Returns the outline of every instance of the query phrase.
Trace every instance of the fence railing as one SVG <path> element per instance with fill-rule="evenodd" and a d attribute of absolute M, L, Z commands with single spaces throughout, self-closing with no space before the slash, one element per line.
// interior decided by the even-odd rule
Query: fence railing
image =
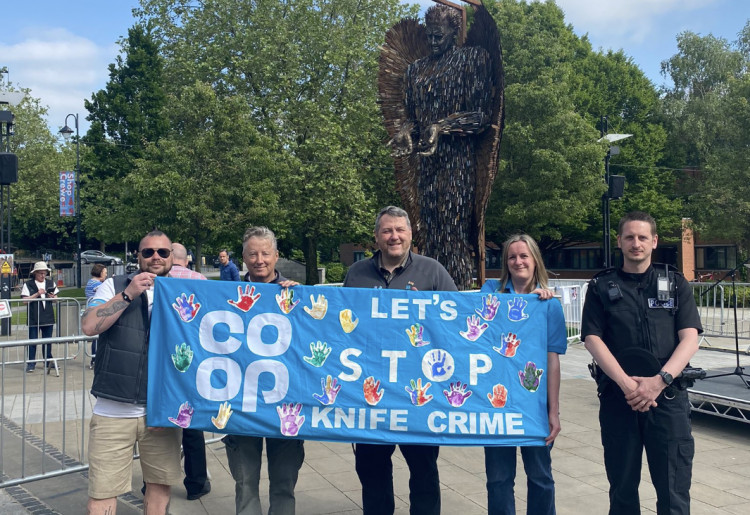
<path fill-rule="evenodd" d="M 736 338 L 743 340 L 750 340 L 750 283 L 735 283 L 734 287 L 736 294 L 736 307 L 734 303 L 733 287 L 731 282 L 722 282 L 714 287 L 712 283 L 705 283 L 695 282 L 691 284 L 703 327 L 704 331 L 701 342 L 710 345 L 710 337 Z M 736 308 L 736 323 L 735 320 L 735 306 Z"/>

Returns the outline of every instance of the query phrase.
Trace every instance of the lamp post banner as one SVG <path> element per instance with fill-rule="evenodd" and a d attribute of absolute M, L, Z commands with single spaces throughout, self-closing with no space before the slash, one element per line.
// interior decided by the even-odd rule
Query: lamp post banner
<path fill-rule="evenodd" d="M 149 426 L 190 428 L 221 433 L 346 442 L 451 445 L 543 445 L 548 433 L 546 363 L 548 322 L 563 323 L 558 301 L 539 301 L 536 295 L 495 294 L 297 286 L 287 289 L 271 284 L 156 278 L 150 331 L 147 421 Z"/>
<path fill-rule="evenodd" d="M 69 171 L 60 171 L 59 176 L 60 204 L 60 217 L 69 217 L 76 216 L 75 198 L 76 192 L 76 183 L 75 172 Z"/>

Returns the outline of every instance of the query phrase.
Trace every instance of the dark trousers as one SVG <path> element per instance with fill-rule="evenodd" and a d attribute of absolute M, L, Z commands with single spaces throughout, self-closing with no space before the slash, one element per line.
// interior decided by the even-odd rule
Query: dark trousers
<path fill-rule="evenodd" d="M 183 482 L 187 491 L 188 495 L 201 493 L 208 478 L 207 476 L 205 442 L 203 430 L 183 429 L 182 444 L 184 455 L 184 460 L 185 478 Z"/>
<path fill-rule="evenodd" d="M 690 408 L 686 391 L 675 391 L 674 399 L 666 399 L 664 394 L 657 398 L 658 406 L 644 413 L 635 412 L 627 404 L 621 390 L 612 384 L 600 396 L 600 418 L 605 465 L 610 485 L 610 515 L 640 514 L 640 503 L 638 493 L 643 449 L 645 448 L 651 478 L 657 494 L 656 510 L 659 515 L 687 515 L 691 512 L 689 492 L 691 480 L 694 443 L 691 433 Z"/>
<path fill-rule="evenodd" d="M 51 338 L 53 335 L 54 325 L 46 325 L 44 326 L 29 326 L 29 339 L 46 338 Z M 33 361 L 36 359 L 37 345 L 30 345 L 28 348 L 28 358 L 29 362 L 26 367 L 30 369 L 35 369 L 35 364 Z M 51 344 L 45 344 L 43 347 L 43 355 L 48 359 L 52 358 Z"/>
<path fill-rule="evenodd" d="M 395 507 L 393 484 L 393 476 L 392 455 L 395 450 L 396 445 L 355 444 L 355 465 L 362 487 L 363 515 L 389 515 L 394 513 Z M 400 450 L 406 461 L 410 471 L 409 489 L 410 515 L 439 515 L 441 508 L 440 488 L 437 464 L 439 446 L 399 445 Z"/>

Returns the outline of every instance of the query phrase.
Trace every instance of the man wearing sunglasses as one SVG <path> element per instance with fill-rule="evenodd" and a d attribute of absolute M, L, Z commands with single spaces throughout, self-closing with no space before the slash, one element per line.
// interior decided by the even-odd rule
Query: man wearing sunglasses
<path fill-rule="evenodd" d="M 170 499 L 170 485 L 179 483 L 182 478 L 180 466 L 180 429 L 146 427 L 146 414 L 148 338 L 155 276 L 167 277 L 172 265 L 172 243 L 164 233 L 155 230 L 147 234 L 140 242 L 138 260 L 141 273 L 110 277 L 99 287 L 81 321 L 84 333 L 90 336 L 99 335 L 95 373 L 91 392 L 97 398 L 90 424 L 88 514 L 115 514 L 117 497 L 131 490 L 133 445 L 138 441 L 143 477 L 147 487 L 144 500 L 145 513 L 165 514 Z"/>

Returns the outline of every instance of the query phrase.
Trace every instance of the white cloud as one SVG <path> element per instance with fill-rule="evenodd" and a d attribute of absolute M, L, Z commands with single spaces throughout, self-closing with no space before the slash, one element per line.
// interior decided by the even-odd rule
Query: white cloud
<path fill-rule="evenodd" d="M 675 13 L 684 14 L 693 10 L 710 8 L 712 4 L 719 4 L 723 0 L 608 0 L 604 1 L 588 0 L 556 0 L 556 4 L 564 11 L 566 23 L 571 23 L 578 34 L 588 33 L 595 40 L 614 40 L 637 44 L 645 42 L 660 30 L 660 18 Z"/>
<path fill-rule="evenodd" d="M 83 98 L 90 98 L 93 92 L 102 88 L 107 79 L 107 65 L 114 60 L 118 48 L 112 44 L 106 47 L 99 46 L 90 40 L 76 35 L 64 29 L 47 29 L 42 31 L 34 31 L 34 35 L 10 45 L 0 42 L 0 54 L 3 58 L 3 65 L 8 67 L 10 79 L 15 87 L 30 88 L 32 97 L 39 98 L 42 104 L 49 107 L 47 121 L 53 131 L 62 126 L 68 113 L 80 114 L 80 130 L 84 133 L 88 126 L 84 119 L 87 113 L 84 107 Z"/>

